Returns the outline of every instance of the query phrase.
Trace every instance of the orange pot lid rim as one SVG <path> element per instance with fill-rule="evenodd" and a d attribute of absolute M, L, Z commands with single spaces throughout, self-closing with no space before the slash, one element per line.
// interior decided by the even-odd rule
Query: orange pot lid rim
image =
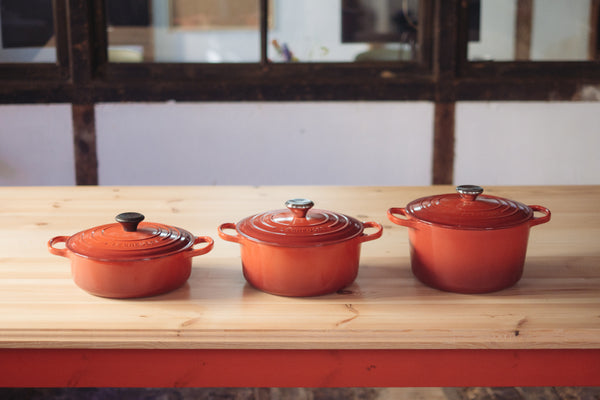
<path fill-rule="evenodd" d="M 362 234 L 364 227 L 360 221 L 346 215 L 319 209 L 312 209 L 314 203 L 307 199 L 293 199 L 286 202 L 287 209 L 281 209 L 269 211 L 248 217 L 236 224 L 236 229 L 239 234 L 252 241 L 276 246 L 297 247 L 317 246 L 337 243 L 354 238 Z"/>
<path fill-rule="evenodd" d="M 118 223 L 107 224 L 91 228 L 75 234 L 68 238 L 65 245 L 73 253 L 86 258 L 104 261 L 128 261 L 148 259 L 167 256 L 179 252 L 192 246 L 196 238 L 189 232 L 180 228 L 152 222 L 141 222 L 145 217 L 140 213 L 124 213 L 117 216 Z M 131 220 L 125 219 L 118 221 L 123 215 Z"/>
<path fill-rule="evenodd" d="M 457 187 L 457 193 L 437 195 L 419 198 L 409 203 L 406 208 L 406 213 L 419 221 L 434 225 L 458 229 L 475 229 L 479 230 L 508 228 L 523 224 L 533 218 L 533 209 L 517 201 L 495 196 L 483 195 L 483 188 L 475 185 L 462 185 Z"/>

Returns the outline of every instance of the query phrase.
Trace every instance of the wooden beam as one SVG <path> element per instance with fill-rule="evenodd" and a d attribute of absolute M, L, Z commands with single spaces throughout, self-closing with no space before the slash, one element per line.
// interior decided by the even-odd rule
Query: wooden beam
<path fill-rule="evenodd" d="M 530 59 L 532 25 L 533 3 L 534 0 L 517 0 L 515 39 L 515 61 L 526 61 Z"/>
<path fill-rule="evenodd" d="M 67 26 L 68 5 L 66 0 L 53 0 L 52 4 L 53 10 L 53 18 L 55 29 L 55 41 L 54 39 L 56 50 L 56 63 L 59 67 L 60 73 L 60 78 L 67 79 L 69 76 L 69 54 L 68 50 L 69 44 L 69 34 Z"/>
<path fill-rule="evenodd" d="M 91 49 L 92 45 L 91 42 L 90 21 L 92 20 L 90 6 L 89 2 L 79 1 L 72 1 L 69 5 L 69 17 L 70 51 L 71 56 L 70 60 L 71 74 L 72 81 L 76 85 L 82 85 L 86 84 L 92 79 L 93 57 Z"/>
<path fill-rule="evenodd" d="M 76 177 L 76 185 L 98 185 L 98 177 L 96 143 L 95 116 L 94 104 L 72 104 L 72 117 L 74 136 L 74 149 Z"/>
<path fill-rule="evenodd" d="M 600 15 L 600 0 L 591 0 L 590 3 L 589 35 L 588 44 L 588 61 L 600 60 L 600 45 L 599 41 Z"/>
<path fill-rule="evenodd" d="M 436 102 L 434 112 L 434 134 L 433 153 L 432 184 L 453 184 L 454 157 L 455 127 L 455 102 Z"/>
<path fill-rule="evenodd" d="M 268 0 L 260 0 L 260 62 L 264 67 L 268 62 L 268 55 L 267 57 L 268 49 L 268 25 L 269 7 Z"/>
<path fill-rule="evenodd" d="M 454 157 L 454 131 L 456 91 L 455 84 L 457 77 L 457 67 L 467 57 L 466 40 L 466 29 L 458 30 L 458 22 L 460 18 L 465 18 L 468 5 L 466 1 L 447 1 L 437 0 L 434 16 L 434 35 L 437 39 L 434 46 L 434 58 L 433 73 L 436 83 L 434 118 L 434 133 L 432 164 L 432 184 L 449 184 L 453 183 Z"/>

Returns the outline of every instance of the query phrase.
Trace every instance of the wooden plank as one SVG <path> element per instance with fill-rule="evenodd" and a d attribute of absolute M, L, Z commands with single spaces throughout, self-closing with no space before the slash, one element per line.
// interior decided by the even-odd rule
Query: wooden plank
<path fill-rule="evenodd" d="M 486 187 L 486 193 L 549 207 L 553 212 L 552 222 L 532 229 L 524 275 L 517 285 L 501 292 L 482 295 L 462 295 L 434 290 L 418 282 L 411 273 L 407 229 L 387 222 L 386 211 L 389 207 L 402 207 L 417 197 L 454 191 L 450 186 L 414 187 L 107 187 L 81 186 L 77 187 L 1 188 L 0 265 L 0 348 L 21 348 L 256 349 L 551 349 L 600 349 L 600 252 L 599 186 L 521 187 Z M 219 240 L 215 230 L 220 223 L 235 222 L 255 213 L 281 208 L 286 199 L 300 194 L 313 199 L 319 207 L 384 224 L 383 238 L 363 244 L 358 280 L 342 292 L 314 298 L 291 298 L 269 295 L 251 287 L 243 279 L 239 245 Z M 50 255 L 44 245 L 52 236 L 73 234 L 81 230 L 111 222 L 117 212 L 140 210 L 148 220 L 182 227 L 197 235 L 214 236 L 216 244 L 211 252 L 193 260 L 192 276 L 183 287 L 163 295 L 145 299 L 113 300 L 92 296 L 79 289 L 71 279 L 68 259 Z"/>

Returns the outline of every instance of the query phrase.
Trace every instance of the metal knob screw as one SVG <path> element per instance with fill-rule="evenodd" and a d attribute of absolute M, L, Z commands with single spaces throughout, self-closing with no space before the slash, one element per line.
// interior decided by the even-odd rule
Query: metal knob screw
<path fill-rule="evenodd" d="M 308 212 L 314 205 L 313 201 L 307 199 L 301 198 L 293 199 L 286 201 L 285 206 L 292 212 L 296 218 L 306 218 L 306 215 Z"/>
<path fill-rule="evenodd" d="M 471 201 L 475 200 L 478 195 L 482 194 L 484 190 L 482 187 L 475 185 L 461 185 L 456 187 L 456 190 L 462 198 L 466 200 Z"/>

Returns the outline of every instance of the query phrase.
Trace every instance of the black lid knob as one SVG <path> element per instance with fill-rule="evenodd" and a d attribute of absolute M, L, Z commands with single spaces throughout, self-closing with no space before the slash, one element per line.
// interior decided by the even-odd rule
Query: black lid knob
<path fill-rule="evenodd" d="M 135 232 L 139 223 L 145 219 L 144 215 L 140 213 L 134 212 L 126 212 L 120 214 L 116 216 L 115 220 L 120 223 L 125 231 L 130 232 Z"/>

